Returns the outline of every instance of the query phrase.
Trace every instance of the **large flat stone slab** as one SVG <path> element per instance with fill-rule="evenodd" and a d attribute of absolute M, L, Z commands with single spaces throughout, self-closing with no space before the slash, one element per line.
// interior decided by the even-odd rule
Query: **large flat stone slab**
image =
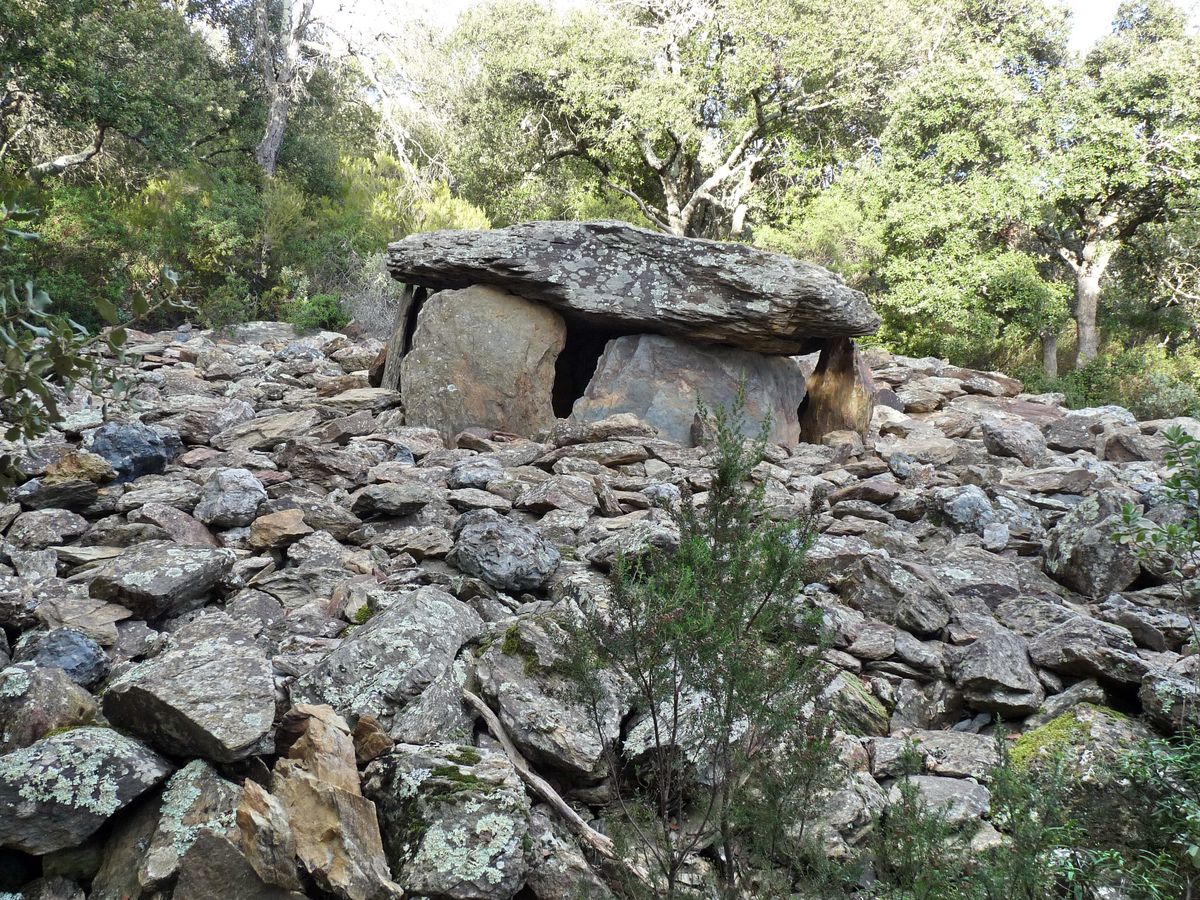
<path fill-rule="evenodd" d="M 794 355 L 817 349 L 813 338 L 848 337 L 874 333 L 880 321 L 862 293 L 845 285 L 838 276 L 819 266 L 741 244 L 669 236 L 619 222 L 548 222 L 522 224 L 490 231 L 443 231 L 411 235 L 389 246 L 389 270 L 399 281 L 438 290 L 488 283 L 605 327 L 684 336 L 703 342 L 725 344 L 769 354 Z"/>
<path fill-rule="evenodd" d="M 575 403 L 570 420 L 577 422 L 596 422 L 618 413 L 631 413 L 656 428 L 662 437 L 687 446 L 692 443 L 692 428 L 700 400 L 711 410 L 732 404 L 742 375 L 746 378 L 746 424 L 753 437 L 766 414 L 771 416 L 770 440 L 793 447 L 799 439 L 798 409 L 804 397 L 804 380 L 798 364 L 789 358 L 767 356 L 742 350 L 706 346 L 659 335 L 636 335 L 617 338 L 607 344 L 584 396 Z"/>

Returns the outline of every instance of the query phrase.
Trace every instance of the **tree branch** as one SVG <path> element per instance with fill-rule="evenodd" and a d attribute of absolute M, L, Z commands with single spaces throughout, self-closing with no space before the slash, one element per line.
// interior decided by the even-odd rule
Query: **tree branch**
<path fill-rule="evenodd" d="M 87 162 L 102 152 L 108 126 L 98 124 L 95 129 L 93 143 L 88 149 L 72 154 L 66 154 L 32 166 L 27 173 L 27 177 L 37 185 L 45 176 L 59 176 L 69 169 Z"/>

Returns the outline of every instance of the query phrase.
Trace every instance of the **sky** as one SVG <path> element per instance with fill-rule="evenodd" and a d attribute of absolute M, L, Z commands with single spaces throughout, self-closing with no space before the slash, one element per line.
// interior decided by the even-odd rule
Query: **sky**
<path fill-rule="evenodd" d="M 1081 51 L 1087 50 L 1100 38 L 1108 32 L 1113 14 L 1121 0 L 1065 0 L 1071 9 L 1073 31 L 1071 41 L 1072 48 Z M 459 14 L 480 0 L 399 0 L 399 5 L 404 11 L 404 18 L 428 23 L 446 29 L 452 27 Z M 318 0 L 318 8 L 324 7 L 328 18 L 362 26 L 363 20 L 378 17 L 381 4 L 385 2 L 389 13 L 394 14 L 397 0 Z M 1194 22 L 1200 20 L 1200 0 L 1184 0 L 1184 5 L 1191 9 Z M 580 0 L 556 0 L 561 3 L 580 2 Z"/>

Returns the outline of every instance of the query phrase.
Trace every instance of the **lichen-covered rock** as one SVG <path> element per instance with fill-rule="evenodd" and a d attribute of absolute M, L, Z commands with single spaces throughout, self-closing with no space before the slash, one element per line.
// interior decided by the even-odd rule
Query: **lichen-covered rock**
<path fill-rule="evenodd" d="M 293 702 L 328 704 L 340 714 L 351 719 L 370 714 L 387 728 L 400 711 L 449 668 L 462 645 L 480 635 L 484 622 L 472 608 L 433 586 L 385 598 L 387 604 L 316 666 L 293 684 L 291 691 Z"/>
<path fill-rule="evenodd" d="M 527 869 L 526 888 L 539 900 L 608 900 L 615 896 L 607 885 L 592 870 L 578 845 L 567 830 L 558 822 L 547 807 L 538 804 L 531 811 L 528 830 L 529 841 L 525 842 Z"/>
<path fill-rule="evenodd" d="M 1045 439 L 1040 428 L 1033 422 L 1017 417 L 987 417 L 981 423 L 981 429 L 984 445 L 989 452 L 997 456 L 1006 457 L 1013 457 L 1020 460 L 1026 467 L 1033 467 L 1039 464 L 1045 456 L 1047 451 Z"/>
<path fill-rule="evenodd" d="M 0 757 L 0 808 L 6 812 L 0 818 L 0 847 L 9 847 L 40 855 L 80 844 L 114 814 L 167 777 L 173 766 L 143 745 L 108 728 L 82 727 L 45 737 L 30 746 Z"/>
<path fill-rule="evenodd" d="M 90 593 L 94 597 L 119 603 L 141 618 L 150 620 L 191 610 L 202 604 L 225 575 L 232 569 L 235 557 L 230 550 L 180 546 L 168 541 L 149 541 L 127 549 L 119 556 L 99 568 L 90 585 Z"/>
<path fill-rule="evenodd" d="M 980 637 L 963 650 L 954 671 L 956 685 L 963 691 L 966 701 L 975 709 L 998 713 L 1007 718 L 1021 717 L 1037 711 L 1045 697 L 1045 691 L 1030 660 L 1025 640 L 1011 632 L 996 630 Z"/>
<path fill-rule="evenodd" d="M 612 685 L 595 705 L 580 703 L 576 685 L 555 669 L 566 636 L 551 618 L 524 618 L 511 625 L 500 640 L 493 642 L 480 656 L 475 668 L 484 697 L 496 708 L 508 734 L 523 754 L 537 763 L 559 769 L 576 779 L 595 780 L 606 773 L 606 747 L 617 739 L 625 709 Z"/>
<path fill-rule="evenodd" d="M 97 711 L 96 702 L 90 694 L 70 679 L 62 669 L 41 667 L 30 661 L 9 666 L 0 671 L 0 754 L 28 746 L 50 732 L 92 722 Z"/>
<path fill-rule="evenodd" d="M 1088 597 L 1102 598 L 1113 592 L 1124 590 L 1134 582 L 1140 571 L 1139 562 L 1131 547 L 1113 540 L 1113 531 L 1120 521 L 1120 513 L 1126 497 L 1111 491 L 1101 491 L 1086 498 L 1062 518 L 1051 533 L 1045 556 L 1045 571 L 1058 582 Z"/>
<path fill-rule="evenodd" d="M 533 528 L 506 518 L 489 509 L 482 509 L 463 514 L 454 525 L 453 534 L 455 541 L 452 560 L 462 571 L 480 578 L 497 589 L 514 592 L 533 591 L 541 589 L 560 564 L 559 552 Z"/>
<path fill-rule="evenodd" d="M 518 774 L 503 753 L 466 746 L 438 744 L 428 746 L 400 745 L 370 764 L 366 772 L 365 793 L 378 805 L 385 848 L 398 882 L 411 895 L 441 897 L 450 900 L 508 900 L 518 892 L 526 880 L 525 844 L 529 826 L 530 804 Z"/>
<path fill-rule="evenodd" d="M 232 839 L 237 837 L 235 812 L 240 792 L 238 786 L 223 778 L 208 764 L 195 759 L 170 777 L 156 802 L 151 800 L 138 815 L 124 818 L 107 841 L 104 859 L 92 887 L 94 900 L 119 900 L 123 898 L 150 897 L 175 885 L 183 858 L 203 834 L 209 833 Z"/>
<path fill-rule="evenodd" d="M 1019 768 L 1062 765 L 1065 773 L 1084 782 L 1095 782 L 1111 773 L 1111 764 L 1154 735 L 1141 723 L 1107 707 L 1085 702 L 1077 704 L 1045 724 L 1018 735 L 1010 750 L 1010 759 Z"/>
<path fill-rule="evenodd" d="M 435 289 L 458 288 L 477 283 L 498 285 L 523 296 L 628 332 L 636 330 L 670 334 L 784 356 L 811 351 L 810 338 L 870 334 L 880 322 L 862 293 L 845 286 L 838 277 L 816 265 L 737 243 L 713 242 L 670 236 L 618 222 L 532 222 L 486 232 L 450 231 L 416 234 L 389 246 L 389 269 L 398 280 Z"/>
<path fill-rule="evenodd" d="M 271 749 L 270 732 L 275 713 L 275 691 L 271 665 L 258 645 L 246 634 L 232 630 L 174 647 L 117 675 L 109 684 L 102 699 L 105 716 L 115 725 L 134 733 L 165 753 L 183 757 L 201 756 L 224 764 Z"/>
<path fill-rule="evenodd" d="M 964 829 L 986 816 L 990 807 L 990 792 L 982 785 L 970 780 L 930 775 L 917 775 L 910 778 L 922 801 L 932 810 L 942 815 L 947 824 Z M 888 793 L 888 804 L 893 805 L 901 800 L 898 782 Z"/>
<path fill-rule="evenodd" d="M 248 526 L 256 517 L 258 508 L 267 498 L 267 492 L 259 479 L 249 470 L 241 468 L 230 468 L 217 471 L 205 484 L 200 500 L 193 510 L 194 517 L 204 524 L 221 528 Z"/>

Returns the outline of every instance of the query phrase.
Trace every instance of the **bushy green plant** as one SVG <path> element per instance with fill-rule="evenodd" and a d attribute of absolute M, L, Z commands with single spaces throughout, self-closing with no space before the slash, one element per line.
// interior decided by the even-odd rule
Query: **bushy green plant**
<path fill-rule="evenodd" d="M 315 294 L 315 295 L 297 300 L 285 307 L 286 320 L 303 330 L 339 330 L 349 322 L 349 318 L 341 308 L 338 298 L 331 294 Z"/>
<path fill-rule="evenodd" d="M 619 558 L 613 573 L 611 602 L 605 610 L 591 609 L 571 628 L 568 671 L 595 709 L 614 674 L 627 684 L 650 732 L 647 769 L 634 773 L 616 755 L 610 759 L 619 793 L 617 805 L 639 854 L 651 860 L 666 897 L 678 896 L 680 874 L 692 853 L 713 842 L 719 849 L 722 879 L 731 890 L 740 885 L 749 862 L 781 849 L 805 812 L 801 806 L 820 770 L 827 769 L 827 722 L 811 705 L 828 680 L 820 661 L 823 642 L 821 614 L 799 594 L 805 582 L 805 554 L 814 536 L 810 517 L 772 522 L 768 517 L 763 484 L 748 484 L 751 471 L 764 455 L 767 423 L 753 442 L 743 438 L 744 391 L 729 409 L 701 414 L 713 431 L 713 481 L 702 508 L 685 499 L 669 513 L 679 532 L 678 547 Z M 638 790 L 625 791 L 631 777 Z"/>
<path fill-rule="evenodd" d="M 1160 347 L 1139 346 L 1122 351 L 1099 356 L 1081 368 L 1055 378 L 1048 378 L 1036 371 L 1017 372 L 1025 379 L 1027 389 L 1034 392 L 1055 391 L 1063 393 L 1068 407 L 1077 408 L 1116 404 L 1127 408 L 1141 419 L 1169 418 L 1177 416 L 1200 415 L 1200 360 L 1184 350 L 1170 354 Z"/>

